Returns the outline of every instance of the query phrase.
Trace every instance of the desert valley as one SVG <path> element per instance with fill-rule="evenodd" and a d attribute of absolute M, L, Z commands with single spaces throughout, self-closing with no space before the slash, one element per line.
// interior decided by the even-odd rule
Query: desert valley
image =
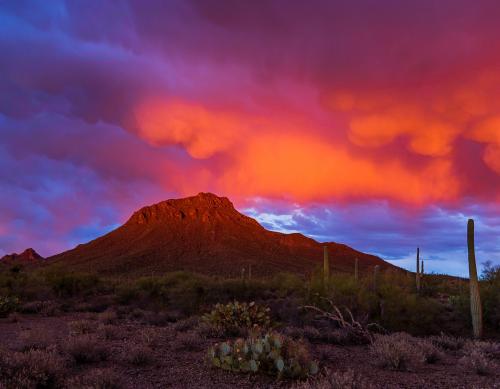
<path fill-rule="evenodd" d="M 422 388 L 431 385 L 453 388 L 495 388 L 500 378 L 499 307 L 497 303 L 500 282 L 498 268 L 492 270 L 480 283 L 485 308 L 485 339 L 472 341 L 468 279 L 422 273 L 418 275 L 396 267 L 376 257 L 334 242 L 320 243 L 299 234 L 285 234 L 268 231 L 254 220 L 236 211 L 229 200 L 209 193 L 201 193 L 196 196 L 162 202 L 139 210 L 123 225 L 104 236 L 63 253 L 44 259 L 32 249 L 0 259 L 0 289 L 0 330 L 3 348 L 0 355 L 0 382 L 7 387 L 83 387 L 87 388 L 220 387 L 369 388 Z"/>

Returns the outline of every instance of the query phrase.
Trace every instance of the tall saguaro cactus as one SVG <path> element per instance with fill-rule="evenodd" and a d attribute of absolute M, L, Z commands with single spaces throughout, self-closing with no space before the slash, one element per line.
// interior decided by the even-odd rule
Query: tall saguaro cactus
<path fill-rule="evenodd" d="M 469 268 L 470 302 L 473 330 L 473 334 L 475 338 L 481 338 L 483 333 L 482 320 L 482 309 L 480 297 L 475 254 L 474 231 L 474 219 L 468 219 L 467 232 L 468 254 Z"/>
<path fill-rule="evenodd" d="M 420 252 L 419 248 L 417 248 L 416 267 L 416 287 L 418 293 L 420 290 Z"/>
<path fill-rule="evenodd" d="M 357 283 L 359 275 L 358 272 L 358 263 L 359 261 L 357 257 L 356 256 L 355 261 L 354 274 L 354 278 Z"/>
<path fill-rule="evenodd" d="M 326 245 L 324 247 L 323 270 L 323 279 L 324 287 L 326 288 L 329 283 L 330 275 L 330 267 L 329 262 L 328 249 Z"/>

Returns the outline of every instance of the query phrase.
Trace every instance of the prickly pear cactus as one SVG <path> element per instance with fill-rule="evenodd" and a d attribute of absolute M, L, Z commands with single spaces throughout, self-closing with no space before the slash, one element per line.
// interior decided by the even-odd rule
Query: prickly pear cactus
<path fill-rule="evenodd" d="M 253 330 L 255 331 L 268 329 L 271 325 L 270 309 L 252 302 L 250 303 L 236 301 L 226 304 L 217 304 L 211 312 L 203 316 L 203 320 L 225 333 L 230 334 L 239 334 L 243 331 Z"/>
<path fill-rule="evenodd" d="M 268 333 L 263 336 L 244 339 L 238 339 L 233 342 L 225 342 L 215 345 L 209 349 L 208 356 L 209 362 L 215 367 L 236 372 L 255 373 L 260 372 L 277 376 L 279 378 L 285 377 L 290 378 L 302 378 L 318 373 L 318 364 L 312 360 L 308 351 L 304 345 L 281 335 L 276 333 Z"/>

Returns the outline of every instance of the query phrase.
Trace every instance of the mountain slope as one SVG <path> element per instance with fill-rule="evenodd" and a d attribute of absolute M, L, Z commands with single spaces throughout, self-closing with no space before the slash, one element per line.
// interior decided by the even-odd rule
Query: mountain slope
<path fill-rule="evenodd" d="M 95 240 L 50 258 L 50 262 L 60 264 L 81 271 L 98 271 L 105 274 L 147 274 L 178 270 L 184 270 L 214 275 L 237 276 L 241 274 L 241 269 L 252 264 L 252 274 L 256 276 L 267 276 L 279 272 L 310 273 L 322 264 L 323 244 L 299 234 L 284 234 L 266 230 L 256 221 L 238 212 L 227 198 L 219 197 L 209 193 L 201 193 L 196 196 L 165 201 L 140 209 L 121 227 Z M 332 269 L 353 272 L 354 258 L 359 258 L 360 272 L 377 265 L 384 267 L 395 267 L 377 257 L 359 252 L 345 245 L 327 242 Z"/>

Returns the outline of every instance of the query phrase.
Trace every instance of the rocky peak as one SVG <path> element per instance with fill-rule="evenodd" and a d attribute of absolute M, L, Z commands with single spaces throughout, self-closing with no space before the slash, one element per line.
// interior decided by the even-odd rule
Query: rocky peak
<path fill-rule="evenodd" d="M 6 255 L 0 259 L 0 260 L 5 261 L 11 260 L 22 261 L 35 261 L 45 259 L 40 255 L 32 248 L 29 248 L 19 254 L 15 253 L 8 255 Z"/>
<path fill-rule="evenodd" d="M 229 199 L 225 197 L 220 197 L 214 194 L 201 192 L 197 195 L 180 199 L 171 199 L 150 206 L 142 207 L 139 211 L 135 212 L 126 224 L 146 224 L 156 222 L 161 222 L 191 218 L 200 218 L 204 221 L 208 221 L 214 217 L 223 215 L 230 216 L 240 215 L 235 209 L 233 205 Z"/>

